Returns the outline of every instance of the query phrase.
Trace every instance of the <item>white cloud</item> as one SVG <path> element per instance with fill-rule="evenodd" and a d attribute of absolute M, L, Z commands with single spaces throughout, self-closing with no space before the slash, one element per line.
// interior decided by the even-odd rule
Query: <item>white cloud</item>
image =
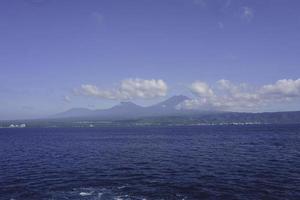
<path fill-rule="evenodd" d="M 253 19 L 254 15 L 254 14 L 253 10 L 249 7 L 245 6 L 246 7 L 242 7 L 242 18 L 246 19 L 247 21 L 251 21 Z"/>
<path fill-rule="evenodd" d="M 213 91 L 207 83 L 199 81 L 197 81 L 193 83 L 192 84 L 190 88 L 192 92 L 200 97 L 202 97 L 209 98 L 214 96 L 214 92 Z"/>
<path fill-rule="evenodd" d="M 247 91 L 245 90 L 249 91 L 251 89 L 248 85 L 244 83 L 240 84 L 234 84 L 230 81 L 228 80 L 222 79 L 218 81 L 217 80 L 218 89 L 228 93 L 231 93 L 233 95 L 237 93 L 241 93 L 243 91 Z"/>
<path fill-rule="evenodd" d="M 275 84 L 264 85 L 260 87 L 256 88 L 251 87 L 246 84 L 235 84 L 227 80 L 222 79 L 217 82 L 217 87 L 214 89 L 207 84 L 203 82 L 197 81 L 191 84 L 190 91 L 195 94 L 196 98 L 189 100 L 187 100 L 180 105 L 179 108 L 184 109 L 192 109 L 215 110 L 245 111 L 254 110 L 266 105 L 281 102 L 290 101 L 295 99 L 300 98 L 300 79 L 295 80 L 289 79 L 278 80 Z"/>
<path fill-rule="evenodd" d="M 69 103 L 71 102 L 71 98 L 67 95 L 66 94 L 63 98 L 64 102 Z"/>
<path fill-rule="evenodd" d="M 296 97 L 300 96 L 300 79 L 295 80 L 289 79 L 281 79 L 283 80 L 279 80 L 274 84 L 266 85 L 261 88 L 261 93 L 265 95 L 268 95 L 281 98 Z"/>
<path fill-rule="evenodd" d="M 119 100 L 140 98 L 143 99 L 149 99 L 157 97 L 161 97 L 166 95 L 168 88 L 166 83 L 162 80 L 157 80 L 153 79 L 149 80 L 141 79 L 127 79 L 123 80 L 118 88 L 110 89 L 101 89 L 94 85 L 87 84 L 83 85 L 78 89 L 74 90 L 77 95 L 81 95 L 97 97 L 107 99 Z"/>

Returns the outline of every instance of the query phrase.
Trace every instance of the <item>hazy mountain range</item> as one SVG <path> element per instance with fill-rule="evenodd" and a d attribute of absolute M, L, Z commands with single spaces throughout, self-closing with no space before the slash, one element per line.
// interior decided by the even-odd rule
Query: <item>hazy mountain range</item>
<path fill-rule="evenodd" d="M 181 95 L 177 95 L 170 98 L 164 101 L 150 106 L 144 107 L 131 102 L 122 102 L 115 106 L 108 109 L 103 109 L 93 110 L 85 108 L 73 108 L 64 112 L 55 115 L 50 118 L 81 118 L 114 119 L 126 119 L 139 117 L 162 116 L 179 115 L 191 113 L 193 111 L 184 111 L 177 108 L 178 105 L 189 98 L 185 96 Z"/>
<path fill-rule="evenodd" d="M 178 105 L 189 98 L 182 95 L 177 95 L 159 103 L 146 107 L 140 106 L 131 102 L 122 102 L 119 104 L 108 109 L 97 110 L 93 110 L 85 108 L 74 108 L 47 118 L 31 120 L 16 120 L 0 121 L 0 128 L 10 127 L 13 124 L 26 124 L 26 127 L 89 127 L 112 126 L 134 126 L 165 125 L 169 126 L 186 125 L 226 125 L 231 124 L 235 125 L 256 124 L 291 124 L 300 123 L 300 111 L 286 112 L 273 112 L 253 113 L 212 111 L 178 110 Z"/>
<path fill-rule="evenodd" d="M 166 123 L 170 124 L 177 123 L 219 123 L 249 122 L 254 123 L 300 123 L 300 111 L 288 112 L 273 112 L 255 113 L 235 112 L 213 111 L 179 110 L 177 106 L 184 101 L 189 99 L 188 97 L 181 95 L 177 95 L 159 103 L 146 107 L 140 106 L 131 102 L 122 102 L 119 104 L 108 109 L 103 109 L 93 110 L 85 108 L 74 108 L 50 117 L 51 119 L 74 120 L 138 120 L 144 122 Z"/>

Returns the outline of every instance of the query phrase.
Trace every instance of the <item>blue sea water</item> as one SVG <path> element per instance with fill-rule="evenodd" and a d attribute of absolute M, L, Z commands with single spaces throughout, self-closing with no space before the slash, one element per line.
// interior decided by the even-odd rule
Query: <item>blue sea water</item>
<path fill-rule="evenodd" d="M 279 199 L 300 200 L 300 125 L 250 125 L 248 126 L 193 126 L 171 127 L 100 128 L 48 128 L 0 129 L 0 199 L 19 200 L 51 199 L 56 200 L 78 199 L 123 200 L 139 200 L 214 199 L 270 199 L 274 200 Z"/>

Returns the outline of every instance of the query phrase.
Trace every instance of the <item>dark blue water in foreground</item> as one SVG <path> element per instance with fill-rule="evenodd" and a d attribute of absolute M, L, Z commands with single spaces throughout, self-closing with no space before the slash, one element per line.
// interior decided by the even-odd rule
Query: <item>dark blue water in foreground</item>
<path fill-rule="evenodd" d="M 118 200 L 125 199 L 175 199 L 273 199 L 300 199 L 300 125 L 262 125 L 258 126 L 220 126 L 148 128 L 120 128 L 60 129 L 56 128 L 40 129 L 0 129 L 0 199 L 30 200 L 39 199 L 84 199 Z"/>

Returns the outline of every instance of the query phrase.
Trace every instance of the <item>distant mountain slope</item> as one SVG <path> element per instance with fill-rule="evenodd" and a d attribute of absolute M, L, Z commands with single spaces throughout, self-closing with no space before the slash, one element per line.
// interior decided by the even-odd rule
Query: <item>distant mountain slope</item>
<path fill-rule="evenodd" d="M 179 96 L 174 96 L 164 101 L 154 105 L 147 107 L 150 109 L 154 109 L 158 108 L 161 109 L 176 109 L 176 106 L 184 101 L 189 99 L 188 97 L 181 95 L 177 95 Z"/>
<path fill-rule="evenodd" d="M 179 96 L 174 96 L 164 101 L 157 104 L 151 106 L 145 107 L 140 106 L 131 102 L 123 102 L 111 108 L 107 109 L 92 110 L 84 108 L 74 108 L 64 112 L 55 115 L 50 118 L 79 118 L 77 117 L 84 118 L 95 118 L 102 119 L 106 118 L 110 119 L 115 118 L 133 118 L 145 116 L 163 116 L 167 115 L 180 114 L 180 111 L 175 107 L 181 103 L 185 100 L 189 99 L 188 97 L 181 95 L 177 95 Z"/>
<path fill-rule="evenodd" d="M 161 115 L 165 115 L 178 114 L 183 113 L 182 109 L 181 111 L 177 109 L 177 106 L 184 101 L 189 99 L 188 97 L 181 95 L 177 95 L 179 96 L 174 96 L 164 101 L 154 105 L 150 106 L 146 108 L 148 115 L 156 115 L 154 116 Z"/>
<path fill-rule="evenodd" d="M 71 109 L 61 113 L 59 113 L 51 117 L 52 118 L 66 118 L 73 117 L 88 116 L 92 115 L 94 111 L 86 108 L 73 108 Z"/>
<path fill-rule="evenodd" d="M 144 109 L 144 107 L 138 105 L 131 102 L 121 102 L 121 103 L 111 108 L 103 110 L 95 110 L 91 116 L 91 117 L 102 118 L 129 118 L 139 116 L 143 113 Z"/>

